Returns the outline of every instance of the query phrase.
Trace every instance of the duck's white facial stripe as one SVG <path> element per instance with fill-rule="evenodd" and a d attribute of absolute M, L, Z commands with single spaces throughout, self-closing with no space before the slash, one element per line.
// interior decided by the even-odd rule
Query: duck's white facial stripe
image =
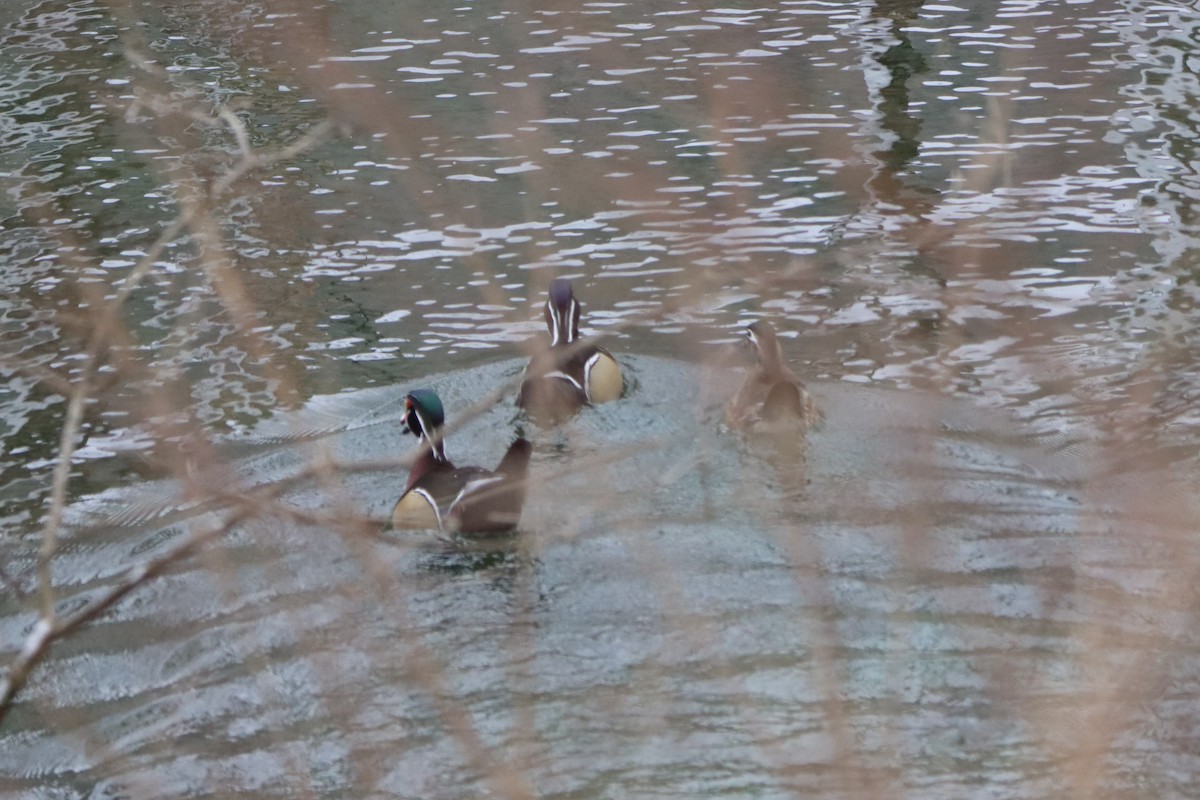
<path fill-rule="evenodd" d="M 561 321 L 558 313 L 558 309 L 552 301 L 548 301 L 546 305 L 549 314 L 551 318 L 551 332 L 552 338 L 551 347 L 559 345 L 559 332 L 561 328 Z"/>
<path fill-rule="evenodd" d="M 571 344 L 578 336 L 577 321 L 580 311 L 577 301 L 572 297 L 567 310 L 568 317 L 564 322 L 559 310 L 552 300 L 547 302 L 547 310 L 551 319 L 552 347 L 561 344 Z"/>
<path fill-rule="evenodd" d="M 569 326 L 566 332 L 567 336 L 567 343 L 573 342 L 578 336 L 577 323 L 580 311 L 577 301 L 572 297 L 568 311 Z"/>

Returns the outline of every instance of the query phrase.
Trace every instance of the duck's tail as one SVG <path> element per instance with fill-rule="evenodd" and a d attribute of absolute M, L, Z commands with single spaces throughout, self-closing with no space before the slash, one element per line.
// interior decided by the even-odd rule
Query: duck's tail
<path fill-rule="evenodd" d="M 515 480 L 523 480 L 527 473 L 532 450 L 531 443 L 521 436 L 514 440 L 497 466 L 495 472 Z"/>

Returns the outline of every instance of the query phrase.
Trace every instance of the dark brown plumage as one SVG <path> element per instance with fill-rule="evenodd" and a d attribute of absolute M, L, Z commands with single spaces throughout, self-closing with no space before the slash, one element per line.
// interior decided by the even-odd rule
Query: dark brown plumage
<path fill-rule="evenodd" d="M 569 418 L 585 405 L 602 403 L 617 399 L 621 395 L 624 385 L 620 367 L 612 355 L 602 348 L 580 341 L 579 324 L 581 309 L 568 280 L 559 278 L 552 282 L 544 313 L 551 339 L 550 347 L 531 358 L 518 393 L 517 403 L 536 424 L 543 425 L 557 424 Z"/>
<path fill-rule="evenodd" d="M 413 465 L 405 491 L 393 508 L 392 525 L 395 529 L 424 528 L 469 534 L 492 534 L 512 529 L 518 522 L 524 502 L 526 477 L 531 454 L 531 443 L 520 437 L 512 442 L 495 471 L 473 466 L 455 467 L 446 456 L 441 433 L 444 415 L 440 398 L 430 390 L 418 389 L 406 395 L 403 429 L 419 438 L 425 449 Z"/>

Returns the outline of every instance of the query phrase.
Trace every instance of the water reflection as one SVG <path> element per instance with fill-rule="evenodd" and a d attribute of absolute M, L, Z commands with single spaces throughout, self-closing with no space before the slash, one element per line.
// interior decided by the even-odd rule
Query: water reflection
<path fill-rule="evenodd" d="M 294 748 L 318 786 L 466 795 L 478 788 L 452 743 L 471 751 L 426 687 L 415 690 L 394 642 L 429 646 L 441 659 L 449 695 L 479 713 L 489 747 L 525 725 L 544 791 L 586 792 L 587 764 L 620 763 L 630 792 L 683 773 L 691 794 L 725 790 L 783 794 L 822 789 L 822 768 L 852 741 L 867 741 L 867 789 L 915 763 L 916 781 L 949 795 L 1010 768 L 1034 794 L 1055 793 L 1073 768 L 1041 757 L 1041 745 L 1070 738 L 1060 720 L 1006 715 L 1004 700 L 980 692 L 1006 675 L 1044 687 L 1052 707 L 1073 720 L 1080 684 L 1117 688 L 1139 642 L 1191 686 L 1179 610 L 1141 603 L 1176 557 L 1187 493 L 1174 480 L 1194 463 L 1193 123 L 1192 10 L 1144 3 L 966 6 L 910 2 L 832 4 L 799 0 L 761 8 L 594 3 L 563 8 L 489 2 L 439 8 L 362 0 L 303 9 L 212 2 L 130 11 L 87 2 L 20 0 L 0 30 L 0 170 L 8 180 L 0 250 L 0 339 L 5 357 L 0 467 L 11 564 L 30 563 L 23 535 L 39 527 L 63 413 L 62 393 L 30 366 L 77 377 L 87 332 L 77 311 L 118 287 L 189 193 L 234 160 L 235 136 L 212 121 L 214 104 L 240 116 L 255 146 L 286 144 L 329 114 L 351 127 L 344 139 L 252 175 L 221 214 L 221 232 L 270 359 L 251 348 L 187 237 L 168 247 L 124 313 L 134 374 L 88 413 L 72 491 L 79 497 L 158 472 L 185 434 L 247 433 L 246 448 L 326 436 L 367 411 L 343 408 L 280 432 L 272 419 L 282 407 L 345 391 L 350 405 L 448 369 L 504 381 L 522 342 L 539 333 L 538 307 L 552 276 L 572 277 L 591 303 L 588 325 L 623 356 L 709 359 L 709 349 L 750 318 L 772 318 L 798 374 L 864 389 L 923 389 L 1005 411 L 1029 427 L 1019 434 L 929 430 L 943 407 L 925 405 L 910 426 L 930 434 L 915 444 L 898 429 L 862 440 L 863 420 L 894 419 L 892 401 L 843 418 L 789 501 L 757 516 L 718 515 L 784 479 L 741 448 L 736 479 L 693 450 L 655 467 L 655 505 L 640 515 L 605 506 L 588 526 L 553 508 L 532 529 L 549 542 L 535 557 L 470 560 L 389 556 L 408 593 L 379 607 L 357 602 L 358 562 L 320 535 L 280 529 L 238 543 L 229 557 L 247 571 L 218 592 L 202 566 L 162 582 L 59 662 L 29 700 L 47 731 L 82 713 L 113 733 L 112 791 L 128 782 L 184 792 L 230 773 L 230 790 L 272 792 L 286 783 Z M 107 494 L 146 541 L 72 542 L 55 574 L 88 588 L 157 546 L 164 496 L 138 504 Z M 33 783 L 98 769 L 71 744 L 40 733 L 36 746 L 9 737 L 0 748 L 8 772 Z M 1174 739 L 1155 738 L 1151 771 L 1137 767 L 1136 731 L 1120 729 L 1103 785 L 1178 788 Z M 332 687 L 358 682 L 362 696 L 333 691 L 364 756 L 347 768 L 344 743 L 311 748 Z M 598 415 L 559 446 L 567 454 L 620 441 L 646 419 Z M 826 670 L 856 704 L 842 732 L 827 736 Z M 173 756 L 166 743 L 212 738 L 247 755 Z M 1147 686 L 1132 686 L 1166 729 L 1187 717 Z M 681 404 L 639 385 L 638 407 L 663 413 Z M 177 413 L 180 434 L 163 438 L 137 421 Z M 249 476 L 268 481 L 282 462 L 268 455 L 241 464 Z M 153 104 L 168 95 L 205 113 L 182 118 Z M 28 619 L 9 609 L 3 642 L 18 642 Z M 670 566 L 666 580 L 627 577 L 654 562 Z M 1042 447 L 1084 473 L 1060 478 Z M 1132 606 L 1159 639 L 1122 623 Z M 174 398 L 170 414 L 146 402 L 166 387 Z M 914 475 L 874 472 L 886 454 Z M 274 590 L 278 558 L 298 583 Z M 123 54 L 151 58 L 162 71 L 138 70 Z M 682 744 L 662 707 L 694 732 Z M 167 609 L 187 630 L 161 631 Z M 395 726 L 414 732 L 396 754 Z M 1082 640 L 1097 660 L 1071 658 Z M 167 759 L 182 777 L 156 778 Z M 513 685 L 527 703 L 505 708 Z"/>

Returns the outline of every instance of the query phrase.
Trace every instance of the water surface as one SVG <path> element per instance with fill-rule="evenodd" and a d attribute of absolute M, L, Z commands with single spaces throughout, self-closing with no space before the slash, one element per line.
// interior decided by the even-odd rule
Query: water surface
<path fill-rule="evenodd" d="M 90 312 L 114 294 L 183 204 L 237 158 L 238 140 L 216 111 L 235 112 L 255 148 L 290 144 L 327 117 L 345 125 L 337 139 L 252 174 L 213 210 L 216 230 L 253 322 L 247 335 L 196 231 L 169 244 L 125 306 L 121 377 L 88 411 L 70 488 L 72 521 L 106 525 L 67 533 L 53 570 L 66 609 L 222 512 L 211 498 L 181 500 L 169 474 L 213 440 L 222 472 L 252 487 L 287 477 L 325 447 L 350 460 L 390 459 L 407 452 L 394 415 L 405 388 L 432 384 L 458 413 L 516 376 L 550 279 L 572 277 L 591 333 L 602 333 L 637 381 L 628 398 L 535 438 L 534 487 L 521 533 L 484 552 L 425 539 L 369 541 L 266 516 L 127 599 L 106 618 L 55 648 L 0 731 L 0 776 L 9 795 L 196 794 L 699 796 L 1188 796 L 1195 776 L 1194 546 L 1194 140 L 1193 9 L 1141 2 L 859 3 L 785 2 L 762 8 L 596 3 L 551 8 L 488 2 L 441 7 L 360 0 L 302 9 L 209 2 L 134 11 L 89 1 L 23 0 L 0 15 L 1 340 L 7 381 L 0 395 L 0 481 L 6 569 L 24 589 L 45 513 L 65 402 L 38 369 L 79 380 Z M 714 366 L 741 325 L 765 316 L 781 330 L 790 365 L 812 384 L 829 417 L 803 451 L 744 442 L 720 430 L 719 402 L 741 379 L 736 367 Z M 347 473 L 341 493 L 304 486 L 286 498 L 301 509 L 385 514 L 404 476 L 385 470 Z M 502 401 L 451 439 L 455 457 L 492 465 L 520 422 Z M 31 601 L 6 591 L 0 640 L 14 654 L 34 620 Z"/>

